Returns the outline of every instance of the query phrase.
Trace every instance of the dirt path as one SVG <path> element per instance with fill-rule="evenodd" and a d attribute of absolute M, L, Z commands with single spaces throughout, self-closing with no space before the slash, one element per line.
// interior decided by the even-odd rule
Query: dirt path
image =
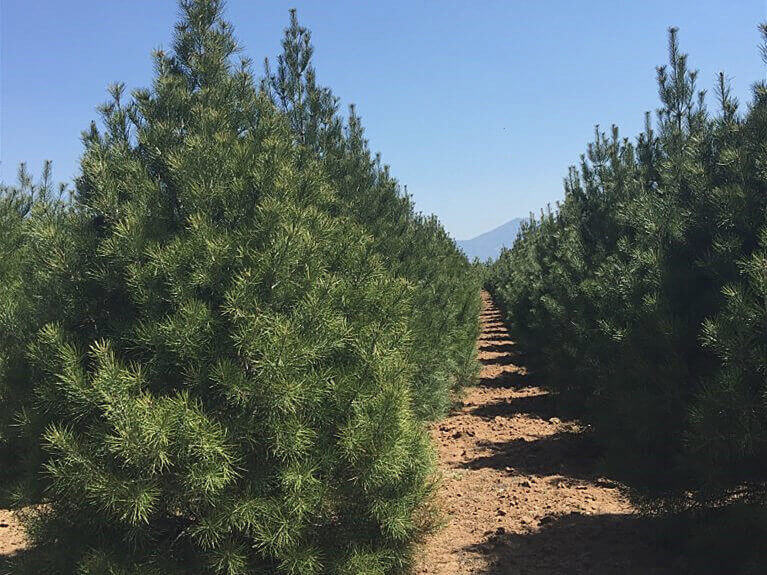
<path fill-rule="evenodd" d="M 558 419 L 552 395 L 534 385 L 534 379 L 514 363 L 515 349 L 488 294 L 483 292 L 482 332 L 477 346 L 483 367 L 478 386 L 467 389 L 461 406 L 432 430 L 444 475 L 440 498 L 446 514 L 446 527 L 427 541 L 416 573 L 433 575 L 492 574 L 655 574 L 672 572 L 659 566 L 660 554 L 650 546 L 649 521 L 638 514 L 615 482 L 596 476 L 597 452 L 577 423 Z"/>

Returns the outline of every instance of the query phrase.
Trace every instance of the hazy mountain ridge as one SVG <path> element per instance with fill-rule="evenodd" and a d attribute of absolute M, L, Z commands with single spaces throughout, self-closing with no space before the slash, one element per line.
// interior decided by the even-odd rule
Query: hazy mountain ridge
<path fill-rule="evenodd" d="M 515 218 L 489 231 L 479 235 L 471 239 L 457 241 L 458 246 L 462 249 L 469 259 L 472 260 L 476 257 L 483 261 L 490 259 L 496 259 L 499 255 L 503 247 L 511 247 L 518 234 L 524 218 Z"/>

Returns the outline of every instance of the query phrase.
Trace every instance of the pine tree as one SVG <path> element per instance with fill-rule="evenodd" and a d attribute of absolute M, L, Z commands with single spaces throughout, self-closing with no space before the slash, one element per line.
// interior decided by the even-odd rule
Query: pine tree
<path fill-rule="evenodd" d="M 428 438 L 413 410 L 412 288 L 386 270 L 365 228 L 339 213 L 339 200 L 320 164 L 304 154 L 289 123 L 258 90 L 245 62 L 234 62 L 237 46 L 218 0 L 183 0 L 172 52 L 156 52 L 153 88 L 126 95 L 122 84 L 111 87 L 112 100 L 102 107 L 103 129 L 93 126 L 84 136 L 86 145 L 73 206 L 62 223 L 36 242 L 39 258 L 32 263 L 59 286 L 58 313 L 39 330 L 29 348 L 29 379 L 35 389 L 36 409 L 47 418 L 44 430 L 46 497 L 29 522 L 36 549 L 22 569 L 30 573 L 188 573 L 383 574 L 406 566 L 413 540 L 424 527 L 434 465 Z"/>
<path fill-rule="evenodd" d="M 767 199 L 764 192 L 767 186 L 761 166 L 765 158 L 764 135 L 767 124 L 767 92 L 763 82 L 754 87 L 754 101 L 745 119 L 738 113 L 738 103 L 732 96 L 724 74 L 720 74 L 717 94 L 722 112 L 713 128 L 716 135 L 716 162 L 713 167 L 718 185 L 707 198 L 705 208 L 714 224 L 712 249 L 705 261 L 706 268 L 721 286 L 722 300 L 716 311 L 704 320 L 700 336 L 703 346 L 714 353 L 720 365 L 706 375 L 692 405 L 688 440 L 698 481 L 707 495 L 716 498 L 743 484 L 751 484 L 753 490 L 767 479 L 767 469 L 764 464 L 767 453 L 767 301 Z M 767 27 L 763 26 L 762 32 L 767 42 Z"/>
<path fill-rule="evenodd" d="M 0 251 L 4 254 L 0 266 L 0 471 L 0 496 L 16 504 L 23 503 L 23 492 L 33 490 L 39 492 L 33 474 L 40 464 L 40 452 L 38 438 L 31 430 L 39 426 L 33 407 L 33 390 L 30 384 L 26 350 L 35 333 L 56 312 L 56 285 L 49 284 L 34 263 L 42 253 L 38 246 L 39 240 L 59 224 L 64 212 L 64 204 L 60 201 L 65 189 L 61 186 L 58 191 L 53 187 L 51 165 L 48 161 L 43 167 L 40 181 L 36 184 L 24 164 L 20 166 L 17 186 L 0 186 Z"/>
<path fill-rule="evenodd" d="M 450 394 L 473 379 L 479 371 L 475 357 L 475 342 L 478 334 L 479 284 L 471 266 L 436 218 L 417 213 L 410 198 L 378 156 L 371 153 L 361 120 L 353 104 L 345 121 L 338 113 L 338 100 L 329 89 L 318 85 L 311 61 L 313 53 L 310 31 L 298 23 L 295 11 L 291 11 L 289 27 L 285 31 L 282 51 L 274 73 L 267 62 L 265 79 L 262 86 L 274 102 L 289 118 L 296 140 L 312 155 L 321 161 L 341 199 L 340 210 L 365 228 L 372 236 L 375 250 L 391 272 L 410 281 L 413 288 L 413 312 L 410 323 L 416 345 L 411 349 L 412 363 L 418 367 L 415 377 L 414 406 L 421 418 L 433 419 L 445 413 L 450 403 Z"/>

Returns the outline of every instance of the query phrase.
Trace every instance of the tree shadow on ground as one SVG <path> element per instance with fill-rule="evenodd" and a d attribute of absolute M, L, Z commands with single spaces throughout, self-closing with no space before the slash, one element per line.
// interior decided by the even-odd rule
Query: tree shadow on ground
<path fill-rule="evenodd" d="M 532 384 L 525 373 L 517 372 L 504 371 L 493 377 L 484 376 L 479 378 L 478 385 L 490 388 L 516 388 L 521 389 L 532 386 Z"/>
<path fill-rule="evenodd" d="M 512 365 L 516 364 L 516 359 L 514 355 L 510 353 L 505 354 L 497 356 L 498 357 L 486 358 L 481 358 L 479 361 L 484 365 L 499 365 L 503 366 L 508 365 Z"/>
<path fill-rule="evenodd" d="M 504 339 L 508 337 L 508 332 L 504 326 L 500 323 L 496 326 L 490 326 L 486 325 L 483 329 L 481 338 L 485 338 L 486 336 L 490 336 L 494 337 L 499 336 L 503 336 L 503 338 L 499 337 L 497 339 Z"/>
<path fill-rule="evenodd" d="M 510 533 L 501 528 L 491 533 L 485 542 L 465 547 L 466 551 L 483 554 L 487 560 L 486 568 L 478 572 L 487 574 L 562 575 L 592 574 L 599 575 L 670 574 L 667 557 L 655 542 L 655 519 L 631 514 L 610 514 L 590 515 L 572 513 L 568 515 L 548 516 L 539 528 L 528 533 Z"/>
<path fill-rule="evenodd" d="M 478 445 L 486 453 L 465 463 L 465 467 L 472 469 L 489 468 L 507 472 L 511 474 L 558 475 L 583 480 L 596 480 L 599 476 L 602 451 L 590 434 L 566 424 L 561 424 L 553 434 L 530 440 L 519 438 L 511 441 L 487 442 Z M 547 421 L 561 415 L 562 408 L 555 393 L 543 392 L 534 395 L 518 396 L 494 403 L 480 405 L 472 410 L 471 414 L 485 419 L 506 418 L 525 416 Z M 524 366 L 526 357 L 523 353 L 515 354 L 513 358 L 509 354 L 483 361 L 486 365 L 515 365 L 520 368 L 515 371 L 502 371 L 496 375 L 481 377 L 478 385 L 490 388 L 515 388 L 519 390 L 532 387 L 536 382 Z"/>
<path fill-rule="evenodd" d="M 544 420 L 548 420 L 557 416 L 558 412 L 555 396 L 543 392 L 542 394 L 518 397 L 511 400 L 505 400 L 494 403 L 483 404 L 471 411 L 471 414 L 486 419 L 493 419 L 499 416 L 508 418 L 520 414 L 526 414 Z"/>
<path fill-rule="evenodd" d="M 517 352 L 513 343 L 508 342 L 502 343 L 494 343 L 490 342 L 492 343 L 487 343 L 479 347 L 479 352 L 500 353 L 505 353 L 516 354 Z"/>
<path fill-rule="evenodd" d="M 532 440 L 521 438 L 505 442 L 481 442 L 476 445 L 489 454 L 481 455 L 462 464 L 465 468 L 472 469 L 491 468 L 512 475 L 526 475 L 549 476 L 554 475 L 586 481 L 595 481 L 599 476 L 601 451 L 595 443 L 588 435 L 581 432 L 561 432 Z"/>

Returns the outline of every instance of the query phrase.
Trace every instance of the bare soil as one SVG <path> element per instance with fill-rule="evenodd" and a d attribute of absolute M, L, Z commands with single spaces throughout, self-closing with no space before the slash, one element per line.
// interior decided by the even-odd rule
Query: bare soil
<path fill-rule="evenodd" d="M 415 571 L 418 575 L 507 574 L 663 574 L 672 572 L 662 554 L 652 545 L 652 520 L 635 510 L 619 484 L 597 473 L 599 452 L 579 422 L 559 419 L 554 396 L 536 385 L 534 377 L 518 364 L 519 356 L 488 293 L 483 293 L 482 333 L 478 342 L 478 356 L 483 366 L 478 385 L 467 389 L 462 402 L 447 419 L 435 425 L 432 432 L 438 451 L 443 478 L 439 498 L 445 514 L 445 527 L 426 541 Z"/>
<path fill-rule="evenodd" d="M 26 545 L 26 538 L 23 530 L 14 512 L 0 508 L 0 567 L 2 567 L 2 559 L 9 557 L 24 549 Z"/>

